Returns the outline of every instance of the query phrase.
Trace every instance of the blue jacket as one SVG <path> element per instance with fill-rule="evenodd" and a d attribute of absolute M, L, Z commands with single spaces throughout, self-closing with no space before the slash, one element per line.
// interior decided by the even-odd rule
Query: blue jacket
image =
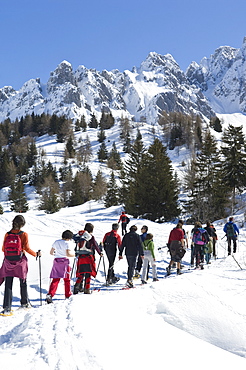
<path fill-rule="evenodd" d="M 234 228 L 235 235 L 238 234 L 239 236 L 239 230 L 236 224 L 231 221 L 230 221 L 226 223 L 223 229 L 224 232 L 227 233 L 227 225 L 229 224 L 233 224 L 233 228 Z"/>

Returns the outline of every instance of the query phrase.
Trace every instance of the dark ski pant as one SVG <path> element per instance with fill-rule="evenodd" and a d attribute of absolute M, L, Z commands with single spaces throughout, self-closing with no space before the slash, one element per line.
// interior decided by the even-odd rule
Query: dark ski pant
<path fill-rule="evenodd" d="M 5 286 L 4 297 L 3 308 L 6 309 L 11 309 L 12 303 L 12 295 L 13 277 L 5 277 Z M 20 281 L 20 286 L 21 302 L 20 300 L 21 305 L 27 304 L 28 303 L 28 299 L 27 286 L 26 279 L 19 279 Z"/>
<path fill-rule="evenodd" d="M 127 223 L 126 222 L 122 222 L 121 224 L 122 230 L 122 235 L 123 237 L 125 233 L 127 233 L 126 227 L 127 229 Z"/>
<path fill-rule="evenodd" d="M 110 253 L 106 251 L 108 250 L 105 250 L 108 260 L 109 264 L 109 267 L 107 276 L 107 280 L 111 279 L 115 276 L 113 267 L 114 265 L 116 255 L 116 251 L 112 253 L 112 252 Z"/>
<path fill-rule="evenodd" d="M 235 236 L 229 237 L 231 236 L 227 236 L 228 248 L 228 254 L 231 254 L 231 242 L 233 242 L 233 253 L 236 253 L 237 245 L 237 237 Z"/>
<path fill-rule="evenodd" d="M 201 264 L 199 263 L 204 263 L 204 258 L 203 245 L 201 245 L 195 244 L 194 247 L 194 255 L 196 263 L 196 267 L 197 267 Z"/>
<path fill-rule="evenodd" d="M 136 263 L 137 256 L 129 256 L 127 255 L 126 257 L 128 265 L 128 270 L 127 272 L 128 280 L 131 281 L 133 277 L 135 267 Z"/>
<path fill-rule="evenodd" d="M 91 275 L 90 273 L 84 273 L 86 274 L 81 274 L 81 276 L 77 278 L 76 283 L 77 286 L 81 286 L 82 288 L 83 284 L 83 280 L 85 279 L 84 286 L 85 289 L 90 289 Z"/>

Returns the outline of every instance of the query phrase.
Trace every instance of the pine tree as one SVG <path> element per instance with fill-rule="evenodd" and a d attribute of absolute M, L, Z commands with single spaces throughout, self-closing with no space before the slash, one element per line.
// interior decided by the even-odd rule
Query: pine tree
<path fill-rule="evenodd" d="M 106 208 L 113 206 L 115 206 L 119 204 L 119 190 L 116 181 L 115 176 L 113 171 L 111 171 L 111 173 L 109 181 L 107 187 L 107 192 L 105 197 L 105 201 L 104 203 Z"/>
<path fill-rule="evenodd" d="M 229 124 L 228 128 L 223 132 L 222 139 L 222 145 L 221 150 L 223 155 L 222 162 L 222 178 L 224 183 L 231 189 L 232 193 L 232 212 L 234 212 L 236 192 L 241 193 L 246 186 L 246 158 L 245 137 L 243 133 L 243 126 L 235 127 Z"/>
<path fill-rule="evenodd" d="M 101 142 L 103 143 L 101 144 L 99 149 L 97 153 L 98 157 L 98 160 L 101 162 L 106 161 L 108 157 L 108 153 L 105 142 Z"/>
<path fill-rule="evenodd" d="M 101 143 L 106 139 L 106 137 L 104 129 L 101 128 L 98 133 L 97 136 L 98 138 L 98 142 Z"/>
<path fill-rule="evenodd" d="M 91 118 L 88 126 L 91 128 L 97 128 L 98 126 L 98 122 L 94 113 L 91 115 Z"/>
<path fill-rule="evenodd" d="M 24 185 L 21 179 L 20 178 L 15 181 L 15 182 L 11 184 L 10 188 L 9 199 L 11 202 L 11 211 L 14 211 L 18 213 L 23 213 L 27 211 L 29 207 L 28 206 L 27 198 L 24 189 Z"/>
<path fill-rule="evenodd" d="M 90 200 L 92 191 L 92 175 L 88 167 L 86 167 L 81 171 L 77 171 L 72 183 L 70 202 L 70 206 L 74 206 L 82 204 Z"/>
<path fill-rule="evenodd" d="M 66 149 L 68 153 L 69 157 L 70 158 L 74 158 L 75 154 L 74 142 L 72 136 L 69 136 L 69 137 L 66 144 Z"/>
<path fill-rule="evenodd" d="M 139 201 L 137 193 L 137 188 L 138 190 L 140 180 L 139 177 L 140 172 L 143 161 L 144 155 L 146 154 L 146 150 L 144 147 L 141 135 L 139 130 L 138 132 L 135 141 L 133 145 L 127 161 L 125 162 L 123 170 L 121 174 L 122 190 L 122 201 L 125 205 L 128 213 L 133 214 L 138 213 Z"/>
<path fill-rule="evenodd" d="M 115 142 L 113 142 L 112 148 L 109 154 L 107 163 L 108 167 L 114 170 L 121 170 L 122 168 L 122 163 L 120 154 L 117 150 Z"/>
<path fill-rule="evenodd" d="M 49 214 L 53 213 L 58 212 L 61 207 L 61 203 L 59 197 L 59 187 L 58 183 L 54 181 L 52 175 L 48 175 L 50 176 L 45 179 L 42 189 L 40 191 L 41 195 L 39 209 L 44 211 Z"/>
<path fill-rule="evenodd" d="M 105 195 L 107 191 L 107 182 L 105 178 L 102 174 L 101 170 L 99 170 L 96 175 L 96 177 L 93 183 L 92 198 L 95 200 L 101 200 Z"/>
<path fill-rule="evenodd" d="M 225 213 L 224 211 L 227 200 L 226 188 L 224 183 L 221 181 L 220 170 L 221 167 L 220 156 L 215 138 L 211 135 L 210 131 L 207 131 L 202 144 L 200 152 L 196 159 L 193 160 L 192 164 L 193 172 L 193 176 L 190 177 L 191 172 L 187 171 L 186 176 L 186 184 L 188 184 L 187 188 L 190 192 L 189 199 L 185 206 L 187 210 L 192 216 L 192 222 L 198 221 L 205 222 L 208 220 L 214 220 L 216 215 L 219 218 L 224 217 Z M 217 191 L 219 187 L 220 191 Z"/>
<path fill-rule="evenodd" d="M 153 221 L 169 221 L 173 218 L 178 216 L 180 211 L 178 207 L 178 185 L 174 176 L 170 160 L 166 152 L 166 148 L 164 147 L 159 139 L 155 139 L 152 145 L 150 146 L 146 155 L 144 155 L 138 179 L 138 187 L 136 190 L 135 197 L 138 201 L 138 206 L 133 214 L 149 219 Z"/>

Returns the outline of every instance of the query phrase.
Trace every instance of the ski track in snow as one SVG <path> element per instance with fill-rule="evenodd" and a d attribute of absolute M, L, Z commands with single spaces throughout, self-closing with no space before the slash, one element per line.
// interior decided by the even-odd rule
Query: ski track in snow
<path fill-rule="evenodd" d="M 177 276 L 174 268 L 170 277 L 165 278 L 165 269 L 170 258 L 165 247 L 157 251 L 157 247 L 164 247 L 173 224 L 155 224 L 145 220 L 133 220 L 139 226 L 147 223 L 154 236 L 159 282 L 153 282 L 150 278 L 147 285 L 141 286 L 139 280 L 133 280 L 137 288 L 125 291 L 121 290 L 126 281 L 127 264 L 125 258 L 115 264 L 115 272 L 121 279 L 117 284 L 109 287 L 103 286 L 105 279 L 103 264 L 99 268 L 97 279 L 92 281 L 91 288 L 100 289 L 89 296 L 80 294 L 64 301 L 63 281 L 60 283 L 53 304 L 39 306 L 39 285 L 38 262 L 28 255 L 29 265 L 28 285 L 31 302 L 36 308 L 28 310 L 17 310 L 19 303 L 19 280 L 14 278 L 13 299 L 14 316 L 0 318 L 0 358 L 5 370 L 16 368 L 26 370 L 52 369 L 59 370 L 118 370 L 139 368 L 146 370 L 154 367 L 162 369 L 171 364 L 173 370 L 181 367 L 176 355 L 182 359 L 183 369 L 194 369 L 201 356 L 206 358 L 206 353 L 224 360 L 222 369 L 231 369 L 232 364 L 236 364 L 236 369 L 245 369 L 246 345 L 245 282 L 245 256 L 246 244 L 244 231 L 241 232 L 238 252 L 235 256 L 242 266 L 241 271 L 232 256 L 226 257 L 226 245 L 221 227 L 216 225 L 220 241 L 218 245 L 218 260 L 212 260 L 211 265 L 206 265 L 204 270 L 189 270 L 190 249 L 182 260 L 185 266 L 182 276 Z M 82 206 L 73 210 L 60 212 L 56 215 L 27 214 L 28 226 L 31 247 L 35 250 L 41 249 L 43 254 L 41 258 L 42 270 L 42 298 L 44 298 L 49 285 L 49 275 L 53 260 L 49 253 L 51 245 L 64 229 L 70 228 L 76 233 L 84 222 L 94 220 L 96 241 L 100 241 L 118 216 L 117 209 L 103 218 L 103 210 L 95 204 L 95 212 L 87 215 Z M 13 216 L 5 213 L 0 221 L 1 230 L 5 230 Z M 207 369 L 207 362 L 199 364 L 200 369 Z M 3 285 L 0 292 L 3 299 Z M 188 231 L 193 226 L 186 226 Z M 184 366 L 189 362 L 189 367 Z"/>

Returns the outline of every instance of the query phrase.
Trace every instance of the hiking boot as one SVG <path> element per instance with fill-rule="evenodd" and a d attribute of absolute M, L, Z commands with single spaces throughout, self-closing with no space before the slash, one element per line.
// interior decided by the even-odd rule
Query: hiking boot
<path fill-rule="evenodd" d="M 168 277 L 171 273 L 171 268 L 169 265 L 166 269 L 167 273 L 167 275 Z"/>
<path fill-rule="evenodd" d="M 27 309 L 31 308 L 32 307 L 30 303 L 25 303 L 27 304 L 21 304 L 20 308 Z"/>
<path fill-rule="evenodd" d="M 177 275 L 181 275 L 182 274 L 181 269 L 177 269 Z"/>
<path fill-rule="evenodd" d="M 126 284 L 129 288 L 133 288 L 134 285 L 133 284 L 131 280 L 127 280 L 127 284 Z"/>
<path fill-rule="evenodd" d="M 143 284 L 147 284 L 147 282 L 143 280 L 141 280 L 142 285 Z"/>
<path fill-rule="evenodd" d="M 84 294 L 91 294 L 90 289 L 86 288 L 84 290 Z"/>
<path fill-rule="evenodd" d="M 74 285 L 73 292 L 74 295 L 79 293 L 80 291 L 80 283 L 77 283 Z"/>
<path fill-rule="evenodd" d="M 121 279 L 119 277 L 115 276 L 112 278 L 112 283 L 116 283 Z"/>
<path fill-rule="evenodd" d="M 111 279 L 107 279 L 106 284 L 108 286 L 113 284 L 113 280 Z"/>
<path fill-rule="evenodd" d="M 12 313 L 11 309 L 7 308 L 4 308 L 3 311 L 0 312 L 0 315 L 3 316 L 12 316 L 13 315 L 13 311 Z"/>
<path fill-rule="evenodd" d="M 48 304 L 53 303 L 52 296 L 49 294 L 47 294 L 46 297 L 46 303 Z"/>
<path fill-rule="evenodd" d="M 153 278 L 153 282 L 159 281 L 159 279 L 157 278 Z"/>
<path fill-rule="evenodd" d="M 136 270 L 134 277 L 135 279 L 136 277 L 136 279 L 140 277 L 140 275 L 139 271 Z"/>

